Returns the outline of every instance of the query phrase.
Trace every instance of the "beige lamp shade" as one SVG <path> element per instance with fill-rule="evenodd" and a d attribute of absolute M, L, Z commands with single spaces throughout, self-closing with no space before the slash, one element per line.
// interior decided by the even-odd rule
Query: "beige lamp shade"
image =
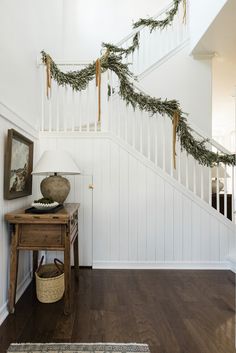
<path fill-rule="evenodd" d="M 46 198 L 63 204 L 67 197 L 69 193 L 70 189 L 70 184 L 68 179 L 61 176 L 64 175 L 72 175 L 81 174 L 76 164 L 68 152 L 59 150 L 57 151 L 45 151 L 36 165 L 32 173 L 32 174 L 37 175 L 45 175 L 49 176 L 42 180 L 40 187 L 42 195 Z"/>
<path fill-rule="evenodd" d="M 220 164 L 219 167 L 215 166 L 212 169 L 212 178 L 224 178 L 224 177 L 228 178 L 229 176 L 230 175 L 226 172 L 225 174 L 225 168 L 223 168 Z M 217 168 L 218 170 L 218 176 L 217 173 Z"/>
<path fill-rule="evenodd" d="M 51 175 L 56 173 L 58 175 L 73 175 L 80 174 L 78 167 L 68 152 L 64 151 L 56 150 L 58 151 L 45 151 L 34 168 L 33 172 L 31 173 L 34 175 Z"/>

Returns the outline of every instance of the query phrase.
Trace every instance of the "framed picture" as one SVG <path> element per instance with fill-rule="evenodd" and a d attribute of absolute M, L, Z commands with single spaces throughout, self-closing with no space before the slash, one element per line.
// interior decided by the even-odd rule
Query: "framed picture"
<path fill-rule="evenodd" d="M 33 166 L 33 142 L 13 129 L 9 129 L 8 134 L 5 155 L 4 180 L 4 198 L 9 200 L 30 195 L 32 194 L 32 176 L 31 174 Z"/>

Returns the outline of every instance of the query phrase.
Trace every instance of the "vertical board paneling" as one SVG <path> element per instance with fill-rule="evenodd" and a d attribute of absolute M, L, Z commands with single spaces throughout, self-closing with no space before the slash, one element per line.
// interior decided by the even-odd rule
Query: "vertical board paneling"
<path fill-rule="evenodd" d="M 137 175 L 138 163 L 136 159 L 135 159 L 131 156 L 129 156 L 129 211 L 128 209 L 129 217 L 129 261 L 134 262 L 138 261 L 138 223 L 137 225 L 138 219 L 137 208 L 138 188 Z"/>
<path fill-rule="evenodd" d="M 157 201 L 156 196 L 156 176 L 152 171 L 148 171 L 147 174 L 147 228 L 147 257 L 148 261 L 153 261 L 153 263 L 156 259 L 156 249 L 157 229 L 157 222 L 156 205 Z"/>
<path fill-rule="evenodd" d="M 200 233 L 201 253 L 201 260 L 207 262 L 210 258 L 210 219 L 209 215 L 205 210 L 201 209 L 200 220 L 201 218 L 200 227 Z"/>
<path fill-rule="evenodd" d="M 220 250 L 219 233 L 219 222 L 215 219 L 211 217 L 210 224 L 210 261 L 220 261 Z"/>
<path fill-rule="evenodd" d="M 93 174 L 94 185 L 93 198 L 93 261 L 98 261 L 101 259 L 109 257 L 104 255 L 105 244 L 103 243 L 102 228 L 102 224 L 104 220 L 103 217 L 103 205 L 102 182 L 102 169 L 103 165 L 101 165 L 102 161 L 101 156 L 101 142 L 102 141 L 98 140 L 94 142 L 93 151 Z"/>
<path fill-rule="evenodd" d="M 102 227 L 101 241 L 103 245 L 102 254 L 102 258 L 107 262 L 110 258 L 110 215 L 112 211 L 110 207 L 110 167 L 108 161 L 110 161 L 110 142 L 107 140 L 101 140 L 101 166 L 102 170 L 101 183 L 101 194 L 103 200 L 102 203 Z"/>
<path fill-rule="evenodd" d="M 37 189 L 37 178 L 33 178 L 33 195 L 31 196 L 10 200 L 4 200 L 3 190 L 4 180 L 4 160 L 5 146 L 8 130 L 13 128 L 25 136 L 34 141 L 34 156 L 36 161 L 38 154 L 38 145 L 37 140 L 25 131 L 18 128 L 0 116 L 0 149 L 1 153 L 0 166 L 1 170 L 0 177 L 0 182 L 1 186 L 0 191 L 0 276 L 1 280 L 0 291 L 0 325 L 6 314 L 6 307 L 8 298 L 9 276 L 10 245 L 10 239 L 9 228 L 7 224 L 4 220 L 4 215 L 8 212 L 10 212 L 18 208 L 27 207 L 31 204 L 32 200 L 36 197 L 35 192 Z M 19 260 L 18 279 L 18 289 L 24 290 L 25 283 L 31 272 L 31 256 L 30 252 L 20 252 Z"/>
<path fill-rule="evenodd" d="M 196 204 L 192 203 L 192 261 L 199 261 L 201 258 L 201 229 L 200 227 L 201 217 L 200 215 L 201 211 L 200 207 Z"/>
<path fill-rule="evenodd" d="M 114 261 L 118 261 L 119 259 L 120 250 L 119 246 L 120 242 L 119 238 L 120 236 L 120 226 L 119 221 L 120 217 L 119 213 L 120 209 L 120 189 L 119 191 L 120 183 L 119 179 L 120 175 L 120 168 L 119 149 L 118 145 L 111 143 L 110 168 L 110 186 L 111 190 L 110 191 L 111 203 L 110 207 L 112 211 L 110 215 L 110 259 Z"/>
<path fill-rule="evenodd" d="M 156 261 L 163 262 L 165 258 L 165 210 L 163 206 L 164 206 L 165 202 L 165 190 L 164 183 L 163 179 L 159 178 L 156 178 L 155 182 L 156 186 L 156 191 L 155 195 L 156 201 L 156 208 L 154 214 L 154 218 L 155 216 L 157 224 L 156 227 Z"/>
<path fill-rule="evenodd" d="M 119 155 L 120 159 L 119 182 L 120 180 L 119 190 L 120 194 L 119 195 L 120 202 L 119 219 L 120 239 L 119 243 L 120 253 L 120 261 L 128 261 L 129 255 L 129 217 L 128 219 L 129 213 L 128 214 L 129 206 L 129 194 L 128 190 L 129 182 L 129 157 L 127 153 L 122 149 L 120 149 L 120 153 Z"/>
<path fill-rule="evenodd" d="M 58 147 L 70 151 L 81 170 L 82 176 L 69 177 L 71 181 L 71 193 L 68 200 L 82 203 L 80 214 L 80 242 L 81 264 L 86 264 L 93 240 L 93 263 L 117 264 L 138 263 L 194 263 L 219 263 L 225 261 L 230 249 L 234 246 L 234 234 L 220 219 L 216 218 L 192 198 L 181 192 L 176 181 L 176 187 L 165 178 L 152 170 L 137 157 L 109 138 L 65 138 L 61 137 L 56 139 L 43 139 L 41 148 L 45 149 Z M 93 199 L 88 186 L 90 182 L 94 184 Z M 91 237 L 87 238 L 89 232 Z"/>
<path fill-rule="evenodd" d="M 229 244 L 228 233 L 228 229 L 225 225 L 221 223 L 220 226 L 220 245 L 219 243 L 220 249 L 220 260 L 223 261 L 224 261 L 229 253 Z"/>
<path fill-rule="evenodd" d="M 92 266 L 92 245 L 93 247 L 92 240 L 92 195 L 93 191 L 89 187 L 93 182 L 92 176 L 84 176 L 79 178 L 81 187 L 80 186 L 81 193 L 79 196 L 80 207 L 83 211 L 83 218 L 79 216 L 79 222 L 83 227 L 83 231 L 79 232 L 79 259 L 80 266 Z"/>
<path fill-rule="evenodd" d="M 183 204 L 182 202 L 183 209 L 182 216 L 183 236 L 183 256 L 182 260 L 185 261 L 191 261 L 192 259 L 192 203 L 190 199 L 184 196 L 183 197 Z"/>
<path fill-rule="evenodd" d="M 146 235 L 147 237 L 147 221 L 146 217 L 147 195 L 147 168 L 139 162 L 138 164 L 137 173 L 136 178 L 137 176 L 138 183 L 136 193 L 137 191 L 137 211 L 138 217 L 137 221 L 138 229 L 138 261 L 146 261 L 147 240 Z"/>
<path fill-rule="evenodd" d="M 182 225 L 183 216 L 182 195 L 176 190 L 174 190 L 174 208 L 173 212 L 174 222 L 173 221 L 174 227 L 174 261 L 182 261 L 183 255 L 183 223 Z"/>
<path fill-rule="evenodd" d="M 174 221 L 173 217 L 174 213 L 173 200 L 173 196 L 174 190 L 172 186 L 167 183 L 165 183 L 165 200 L 164 204 L 165 214 L 165 261 L 173 261 L 174 259 L 174 240 L 173 236 L 174 226 L 173 221 Z"/>

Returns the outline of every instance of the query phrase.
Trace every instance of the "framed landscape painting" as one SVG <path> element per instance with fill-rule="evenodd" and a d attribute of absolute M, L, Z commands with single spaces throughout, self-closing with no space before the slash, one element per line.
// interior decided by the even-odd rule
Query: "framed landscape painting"
<path fill-rule="evenodd" d="M 5 155 L 4 182 L 4 198 L 9 200 L 30 195 L 32 194 L 32 175 L 31 175 L 33 164 L 33 142 L 13 129 L 9 129 L 8 134 Z"/>

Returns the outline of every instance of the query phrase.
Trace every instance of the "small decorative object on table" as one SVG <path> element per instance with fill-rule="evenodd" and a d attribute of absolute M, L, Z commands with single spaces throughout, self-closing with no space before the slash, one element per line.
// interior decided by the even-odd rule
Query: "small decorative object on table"
<path fill-rule="evenodd" d="M 54 199 L 48 198 L 42 198 L 38 200 L 36 200 L 32 203 L 32 207 L 34 207 L 39 210 L 50 210 L 58 206 L 59 204 L 58 202 L 53 200 Z"/>

